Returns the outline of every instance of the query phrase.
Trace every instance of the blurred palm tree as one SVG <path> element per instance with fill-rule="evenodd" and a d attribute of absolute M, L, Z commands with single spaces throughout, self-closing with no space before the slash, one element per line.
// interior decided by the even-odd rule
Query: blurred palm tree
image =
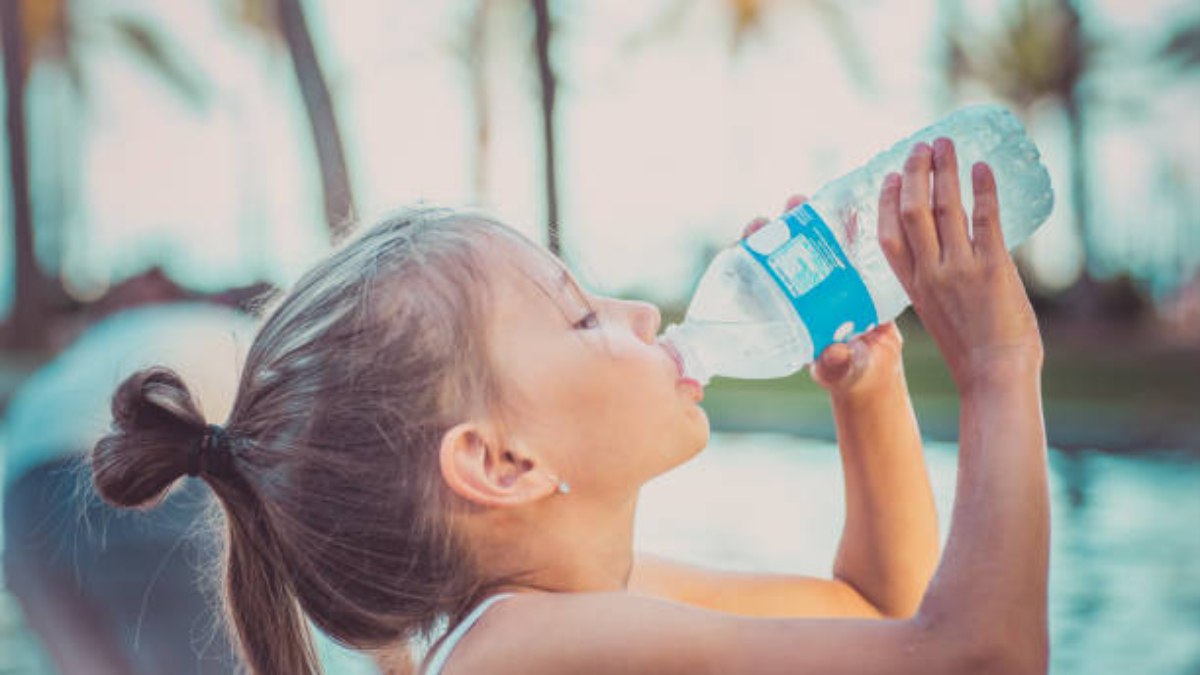
<path fill-rule="evenodd" d="M 529 0 L 533 22 L 533 53 L 536 64 L 539 89 L 547 239 L 549 248 L 557 255 L 561 255 L 561 230 L 559 220 L 559 186 L 557 164 L 556 114 L 559 75 L 555 65 L 553 43 L 558 35 L 550 0 Z M 766 0 L 720 0 L 727 10 L 732 52 L 736 56 L 750 35 L 762 27 L 770 18 L 773 4 L 791 4 L 816 14 L 835 41 L 856 80 L 861 83 L 869 83 L 871 75 L 865 54 L 852 29 L 844 4 L 834 0 L 790 0 L 786 3 Z M 490 131 L 485 70 L 488 16 L 496 0 L 478 0 L 468 20 L 467 32 L 461 54 L 466 66 L 475 118 L 476 149 L 474 187 L 477 195 L 483 195 L 487 185 L 486 166 Z M 626 47 L 638 47 L 649 40 L 676 29 L 689 12 L 698 4 L 698 0 L 672 0 L 651 24 L 626 40 Z"/>
<path fill-rule="evenodd" d="M 1189 175 L 1195 164 L 1186 162 L 1177 154 L 1178 148 L 1169 148 L 1160 153 L 1159 182 L 1174 213 L 1175 236 L 1173 240 L 1174 245 L 1175 278 L 1170 280 L 1174 289 L 1186 289 L 1189 283 L 1195 288 L 1200 288 L 1200 214 L 1196 207 L 1198 200 L 1190 185 L 1194 184 Z M 1200 73 L 1200 13 L 1194 13 L 1191 17 L 1175 24 L 1169 31 L 1154 56 L 1158 63 L 1165 65 L 1176 75 L 1192 75 Z"/>
<path fill-rule="evenodd" d="M 467 29 L 462 43 L 456 51 L 466 70 L 470 103 L 473 115 L 474 157 L 472 171 L 472 189 L 477 201 L 485 201 L 489 183 L 488 168 L 491 140 L 491 118 L 489 85 L 487 75 L 488 52 L 490 43 L 489 36 L 489 25 L 493 0 L 477 0 L 469 15 Z"/>
<path fill-rule="evenodd" d="M 543 162 L 543 192 L 546 214 L 546 236 L 549 249 L 556 255 L 561 255 L 561 233 L 559 219 L 559 190 L 557 152 L 556 118 L 558 75 L 553 56 L 552 44 L 556 28 L 549 0 L 529 0 L 528 8 L 533 27 L 530 53 L 534 59 L 537 77 Z M 473 131 L 474 149 L 472 186 L 475 197 L 481 201 L 486 198 L 491 130 L 490 95 L 488 83 L 488 52 L 491 47 L 491 18 L 503 9 L 520 9 L 525 0 L 505 4 L 496 0 L 475 0 L 466 20 L 466 29 L 453 49 L 465 69 L 474 127 Z"/>
<path fill-rule="evenodd" d="M 61 286 L 38 267 L 35 226 L 46 236 L 55 223 L 34 223 L 26 113 L 29 106 L 27 84 L 32 70 L 39 62 L 64 70 L 82 104 L 87 101 L 86 53 L 97 37 L 112 36 L 192 108 L 204 108 L 212 98 L 202 71 L 156 25 L 135 13 L 111 16 L 101 24 L 74 21 L 71 0 L 0 0 L 0 29 L 5 67 L 6 119 L 15 265 L 14 303 L 3 341 L 17 348 L 36 348 L 43 343 L 54 309 L 63 303 Z M 329 90 L 322 72 L 300 0 L 241 0 L 233 5 L 235 20 L 283 43 L 288 53 L 300 88 L 318 156 L 327 226 L 335 239 L 354 212 L 344 150 Z"/>
<path fill-rule="evenodd" d="M 33 235 L 32 211 L 29 190 L 29 175 L 25 112 L 25 94 L 28 71 L 26 14 L 20 2 L 0 2 L 0 38 L 3 42 L 6 112 L 6 129 L 8 137 L 8 164 L 10 179 L 10 199 L 12 204 L 15 275 L 15 296 L 5 341 L 18 349 L 32 347 L 41 342 L 45 332 L 43 301 L 45 280 L 36 263 Z"/>
<path fill-rule="evenodd" d="M 239 0 L 233 6 L 236 21 L 254 28 L 269 41 L 281 41 L 289 57 L 301 94 L 317 156 L 322 188 L 325 221 L 334 240 L 344 233 L 355 213 L 355 209 L 343 141 L 328 81 L 319 60 L 302 0 Z"/>
<path fill-rule="evenodd" d="M 1038 104 L 1049 101 L 1061 106 L 1068 127 L 1071 197 L 1076 229 L 1088 263 L 1097 261 L 1094 233 L 1090 231 L 1086 118 L 1087 99 L 1081 87 L 1096 49 L 1083 30 L 1079 11 L 1074 0 L 1015 0 L 995 31 L 985 32 L 963 25 L 954 0 L 943 0 L 942 9 L 948 49 L 946 64 L 949 85 L 956 90 L 971 81 L 982 84 L 998 97 L 1025 113 Z M 1085 266 L 1084 283 L 1091 280 Z"/>
<path fill-rule="evenodd" d="M 551 43 L 555 28 L 550 12 L 548 0 L 531 0 L 534 22 L 534 40 L 533 49 L 537 64 L 540 98 L 541 124 L 543 145 L 544 193 L 546 205 L 547 240 L 550 251 L 557 256 L 561 254 L 561 237 L 558 213 L 558 182 L 556 156 L 557 150 L 555 130 L 556 122 L 555 111 L 557 100 L 557 78 L 551 52 Z"/>
<path fill-rule="evenodd" d="M 556 114 L 559 83 L 559 76 L 554 59 L 553 41 L 558 37 L 550 0 L 529 0 L 533 24 L 533 51 L 537 72 L 543 159 L 543 174 L 548 248 L 557 255 L 561 255 L 561 229 L 559 219 L 559 187 L 557 161 Z M 468 20 L 465 38 L 459 51 L 466 68 L 475 120 L 474 132 L 476 152 L 473 184 L 476 195 L 483 196 L 487 183 L 487 155 L 490 138 L 490 120 L 485 69 L 489 15 L 496 0 L 477 0 Z M 871 79 L 864 51 L 858 43 L 843 5 L 835 0 L 790 0 L 790 4 L 812 11 L 821 18 L 824 26 L 833 36 L 857 81 L 864 83 Z M 731 50 L 736 56 L 748 36 L 763 26 L 770 16 L 769 0 L 720 0 L 727 9 L 731 39 Z M 648 27 L 626 40 L 626 47 L 637 47 L 652 38 L 675 29 L 699 0 L 673 0 Z"/>
<path fill-rule="evenodd" d="M 728 36 L 730 54 L 737 57 L 756 34 L 761 33 L 783 8 L 798 9 L 816 17 L 822 30 L 829 35 L 851 75 L 858 84 L 871 87 L 873 77 L 866 51 L 858 39 L 846 2 L 837 0 L 717 0 L 724 13 L 725 28 Z M 692 11 L 702 4 L 702 0 L 671 0 L 661 12 L 644 28 L 625 41 L 628 48 L 640 48 L 647 43 L 679 29 Z"/>
<path fill-rule="evenodd" d="M 1158 51 L 1157 57 L 1180 71 L 1193 72 L 1200 66 L 1200 14 L 1196 14 L 1183 22 L 1176 24 Z"/>
<path fill-rule="evenodd" d="M 1088 111 L 1100 105 L 1140 116 L 1149 112 L 1141 98 L 1121 97 L 1103 99 L 1088 93 L 1087 79 L 1105 47 L 1086 31 L 1081 20 L 1080 0 L 1015 0 L 998 29 L 990 33 L 969 28 L 962 23 L 957 0 L 942 0 L 941 12 L 948 47 L 946 64 L 949 83 L 954 90 L 971 81 L 982 84 L 997 96 L 1025 112 L 1046 101 L 1060 106 L 1067 123 L 1071 200 L 1076 231 L 1088 262 L 1073 291 L 1072 301 L 1083 316 L 1103 307 L 1102 299 L 1111 293 L 1089 271 L 1099 259 L 1089 186 Z M 1200 14 L 1176 25 L 1150 60 L 1172 66 L 1179 71 L 1192 71 L 1200 64 Z M 1120 277 L 1113 284 L 1123 283 Z"/>
<path fill-rule="evenodd" d="M 39 267 L 30 179 L 29 140 L 26 112 L 30 104 L 27 87 L 31 71 L 40 62 L 66 71 L 80 99 L 85 100 L 84 54 L 88 41 L 108 30 L 147 65 L 175 92 L 192 105 L 201 105 L 205 99 L 205 87 L 178 52 L 168 47 L 169 42 L 150 24 L 135 17 L 119 16 L 102 26 L 81 27 L 72 21 L 69 0 L 2 0 L 0 4 L 0 38 L 3 48 L 8 165 L 13 218 L 14 300 L 2 342 L 16 349 L 33 349 L 43 345 L 53 310 L 61 301 L 62 287 Z M 39 223 L 44 233 L 59 223 Z"/>
<path fill-rule="evenodd" d="M 873 76 L 866 53 L 855 32 L 846 3 L 838 0 L 722 0 L 727 12 L 731 51 L 736 55 L 742 48 L 747 38 L 762 30 L 770 19 L 774 10 L 770 6 L 790 6 L 803 10 L 816 17 L 822 30 L 829 35 L 854 81 L 863 86 L 872 86 Z"/>

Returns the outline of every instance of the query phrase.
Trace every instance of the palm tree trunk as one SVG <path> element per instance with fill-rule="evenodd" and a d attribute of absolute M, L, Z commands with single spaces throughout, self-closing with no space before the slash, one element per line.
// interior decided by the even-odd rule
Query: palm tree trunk
<path fill-rule="evenodd" d="M 479 0 L 471 17 L 467 37 L 466 54 L 465 58 L 474 120 L 475 153 L 472 170 L 472 186 L 476 201 L 480 203 L 486 202 L 488 187 L 488 167 L 490 155 L 491 125 L 490 106 L 487 77 L 488 17 L 491 0 Z"/>
<path fill-rule="evenodd" d="M 344 148 L 328 84 L 319 63 L 302 5 L 300 0 L 276 0 L 280 29 L 287 46 L 303 99 L 318 157 L 326 221 L 332 238 L 336 239 L 355 212 Z"/>
<path fill-rule="evenodd" d="M 1085 124 L 1081 103 L 1073 91 L 1064 100 L 1063 106 L 1068 128 L 1068 150 L 1070 161 L 1071 200 L 1075 226 L 1084 254 L 1084 263 L 1079 276 L 1072 285 L 1068 296 L 1072 314 L 1079 319 L 1096 321 L 1105 320 L 1104 297 L 1104 285 L 1092 272 L 1098 259 L 1094 234 L 1091 220 L 1089 191 L 1087 178 L 1088 174 Z"/>
<path fill-rule="evenodd" d="M 1087 153 L 1085 123 L 1080 102 L 1075 95 L 1071 93 L 1064 102 L 1064 112 L 1067 120 L 1070 163 L 1071 199 L 1077 233 L 1080 239 L 1085 256 L 1084 276 L 1089 276 L 1089 268 L 1097 259 L 1096 244 L 1091 226 L 1089 190 L 1087 178 Z"/>
<path fill-rule="evenodd" d="M 558 199 L 557 172 L 555 159 L 556 147 L 554 130 L 556 95 L 556 78 L 552 66 L 550 54 L 550 45 L 553 29 L 547 0 L 532 0 L 535 22 L 535 51 L 541 88 L 542 131 L 543 135 L 545 189 L 548 244 L 550 251 L 556 255 L 561 255 L 561 246 L 558 213 Z"/>
<path fill-rule="evenodd" d="M 44 304 L 43 279 L 36 262 L 31 200 L 25 112 L 27 69 L 23 30 L 21 1 L 13 0 L 0 0 L 0 37 L 3 51 L 6 118 L 6 129 L 8 136 L 8 159 L 13 220 L 15 271 L 15 292 L 8 338 L 13 347 L 25 349 L 37 347 L 44 340 L 49 318 Z"/>

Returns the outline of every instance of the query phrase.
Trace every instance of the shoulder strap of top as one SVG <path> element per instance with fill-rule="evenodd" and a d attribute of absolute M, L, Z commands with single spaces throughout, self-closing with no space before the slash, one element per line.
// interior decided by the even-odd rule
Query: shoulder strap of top
<path fill-rule="evenodd" d="M 423 675 L 440 675 L 441 671 L 457 643 L 473 626 L 487 609 L 497 601 L 516 595 L 510 592 L 493 595 L 482 602 L 456 626 L 454 630 L 445 638 L 432 655 Z"/>

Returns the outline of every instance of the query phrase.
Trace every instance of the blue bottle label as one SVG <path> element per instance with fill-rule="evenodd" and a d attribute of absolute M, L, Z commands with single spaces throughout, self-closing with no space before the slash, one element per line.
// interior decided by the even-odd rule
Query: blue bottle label
<path fill-rule="evenodd" d="M 813 343 L 814 358 L 832 343 L 842 341 L 873 328 L 878 320 L 875 305 L 861 276 L 848 260 L 837 239 L 818 213 L 808 203 L 781 216 L 780 221 L 788 229 L 787 238 L 784 242 L 782 228 L 775 234 L 762 231 L 742 240 L 741 245 L 768 273 L 788 299 L 807 328 Z M 771 223 L 763 229 L 779 227 L 777 223 Z"/>

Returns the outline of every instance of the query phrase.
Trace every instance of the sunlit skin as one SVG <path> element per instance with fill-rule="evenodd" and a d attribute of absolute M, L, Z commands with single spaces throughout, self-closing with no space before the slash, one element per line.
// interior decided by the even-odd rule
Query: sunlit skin
<path fill-rule="evenodd" d="M 842 444 L 847 483 L 848 523 L 832 581 L 782 575 L 721 575 L 650 555 L 634 556 L 632 546 L 634 514 L 640 489 L 650 479 L 690 459 L 705 447 L 708 429 L 697 386 L 680 378 L 676 363 L 656 341 L 661 317 L 653 305 L 588 295 L 558 260 L 523 243 L 503 241 L 494 250 L 490 348 L 504 403 L 498 424 L 465 423 L 447 435 L 442 464 L 449 484 L 463 497 L 492 508 L 463 519 L 478 554 L 495 571 L 538 570 L 528 588 L 561 592 L 629 590 L 747 615 L 880 616 L 912 613 L 937 560 L 936 519 L 901 365 L 899 331 L 890 323 L 851 343 L 828 349 L 812 370 L 814 379 L 831 391 Z M 570 496 L 553 496 L 559 479 L 571 485 Z"/>
<path fill-rule="evenodd" d="M 742 665 L 813 668 L 812 672 L 958 672 L 966 662 L 1040 646 L 1036 619 L 1044 614 L 1044 443 L 1036 378 L 1041 357 L 1035 321 L 998 233 L 994 183 L 986 170 L 976 171 L 976 240 L 969 240 L 959 199 L 953 148 L 940 140 L 935 149 L 918 145 L 901 176 L 889 177 L 881 196 L 880 236 L 884 251 L 951 369 L 963 398 L 962 491 L 983 497 L 957 501 L 951 539 L 936 582 L 929 584 L 938 560 L 936 520 L 902 365 L 902 338 L 892 323 L 824 352 L 812 369 L 813 378 L 830 392 L 846 482 L 846 523 L 831 579 L 727 573 L 684 565 L 632 550 L 634 514 L 641 485 L 701 452 L 709 432 L 697 386 L 681 379 L 672 357 L 655 342 L 660 316 L 651 305 L 588 295 L 556 259 L 527 244 L 504 240 L 491 248 L 489 351 L 501 387 L 502 409 L 479 414 L 447 431 L 438 451 L 444 480 L 457 495 L 478 506 L 456 520 L 488 574 L 529 573 L 513 598 L 492 608 L 456 648 L 444 672 L 691 672 Z M 738 617 L 793 617 L 778 623 L 748 624 Z M 847 617 L 850 621 L 795 623 L 794 617 Z M 988 536 L 999 536 L 1004 546 L 988 551 Z M 561 479 L 572 486 L 568 495 L 555 491 Z"/>
<path fill-rule="evenodd" d="M 809 370 L 813 380 L 830 393 L 844 473 L 847 517 L 831 581 L 785 575 L 718 574 L 651 555 L 639 554 L 629 586 L 630 590 L 682 600 L 695 605 L 752 616 L 906 616 L 914 612 L 938 559 L 937 521 L 923 457 L 919 432 L 908 394 L 902 363 L 903 337 L 891 321 L 847 343 L 836 343 L 825 350 Z M 768 222 L 760 217 L 746 227 L 742 236 L 748 236 Z M 802 195 L 788 199 L 785 212 L 807 201 Z"/>

